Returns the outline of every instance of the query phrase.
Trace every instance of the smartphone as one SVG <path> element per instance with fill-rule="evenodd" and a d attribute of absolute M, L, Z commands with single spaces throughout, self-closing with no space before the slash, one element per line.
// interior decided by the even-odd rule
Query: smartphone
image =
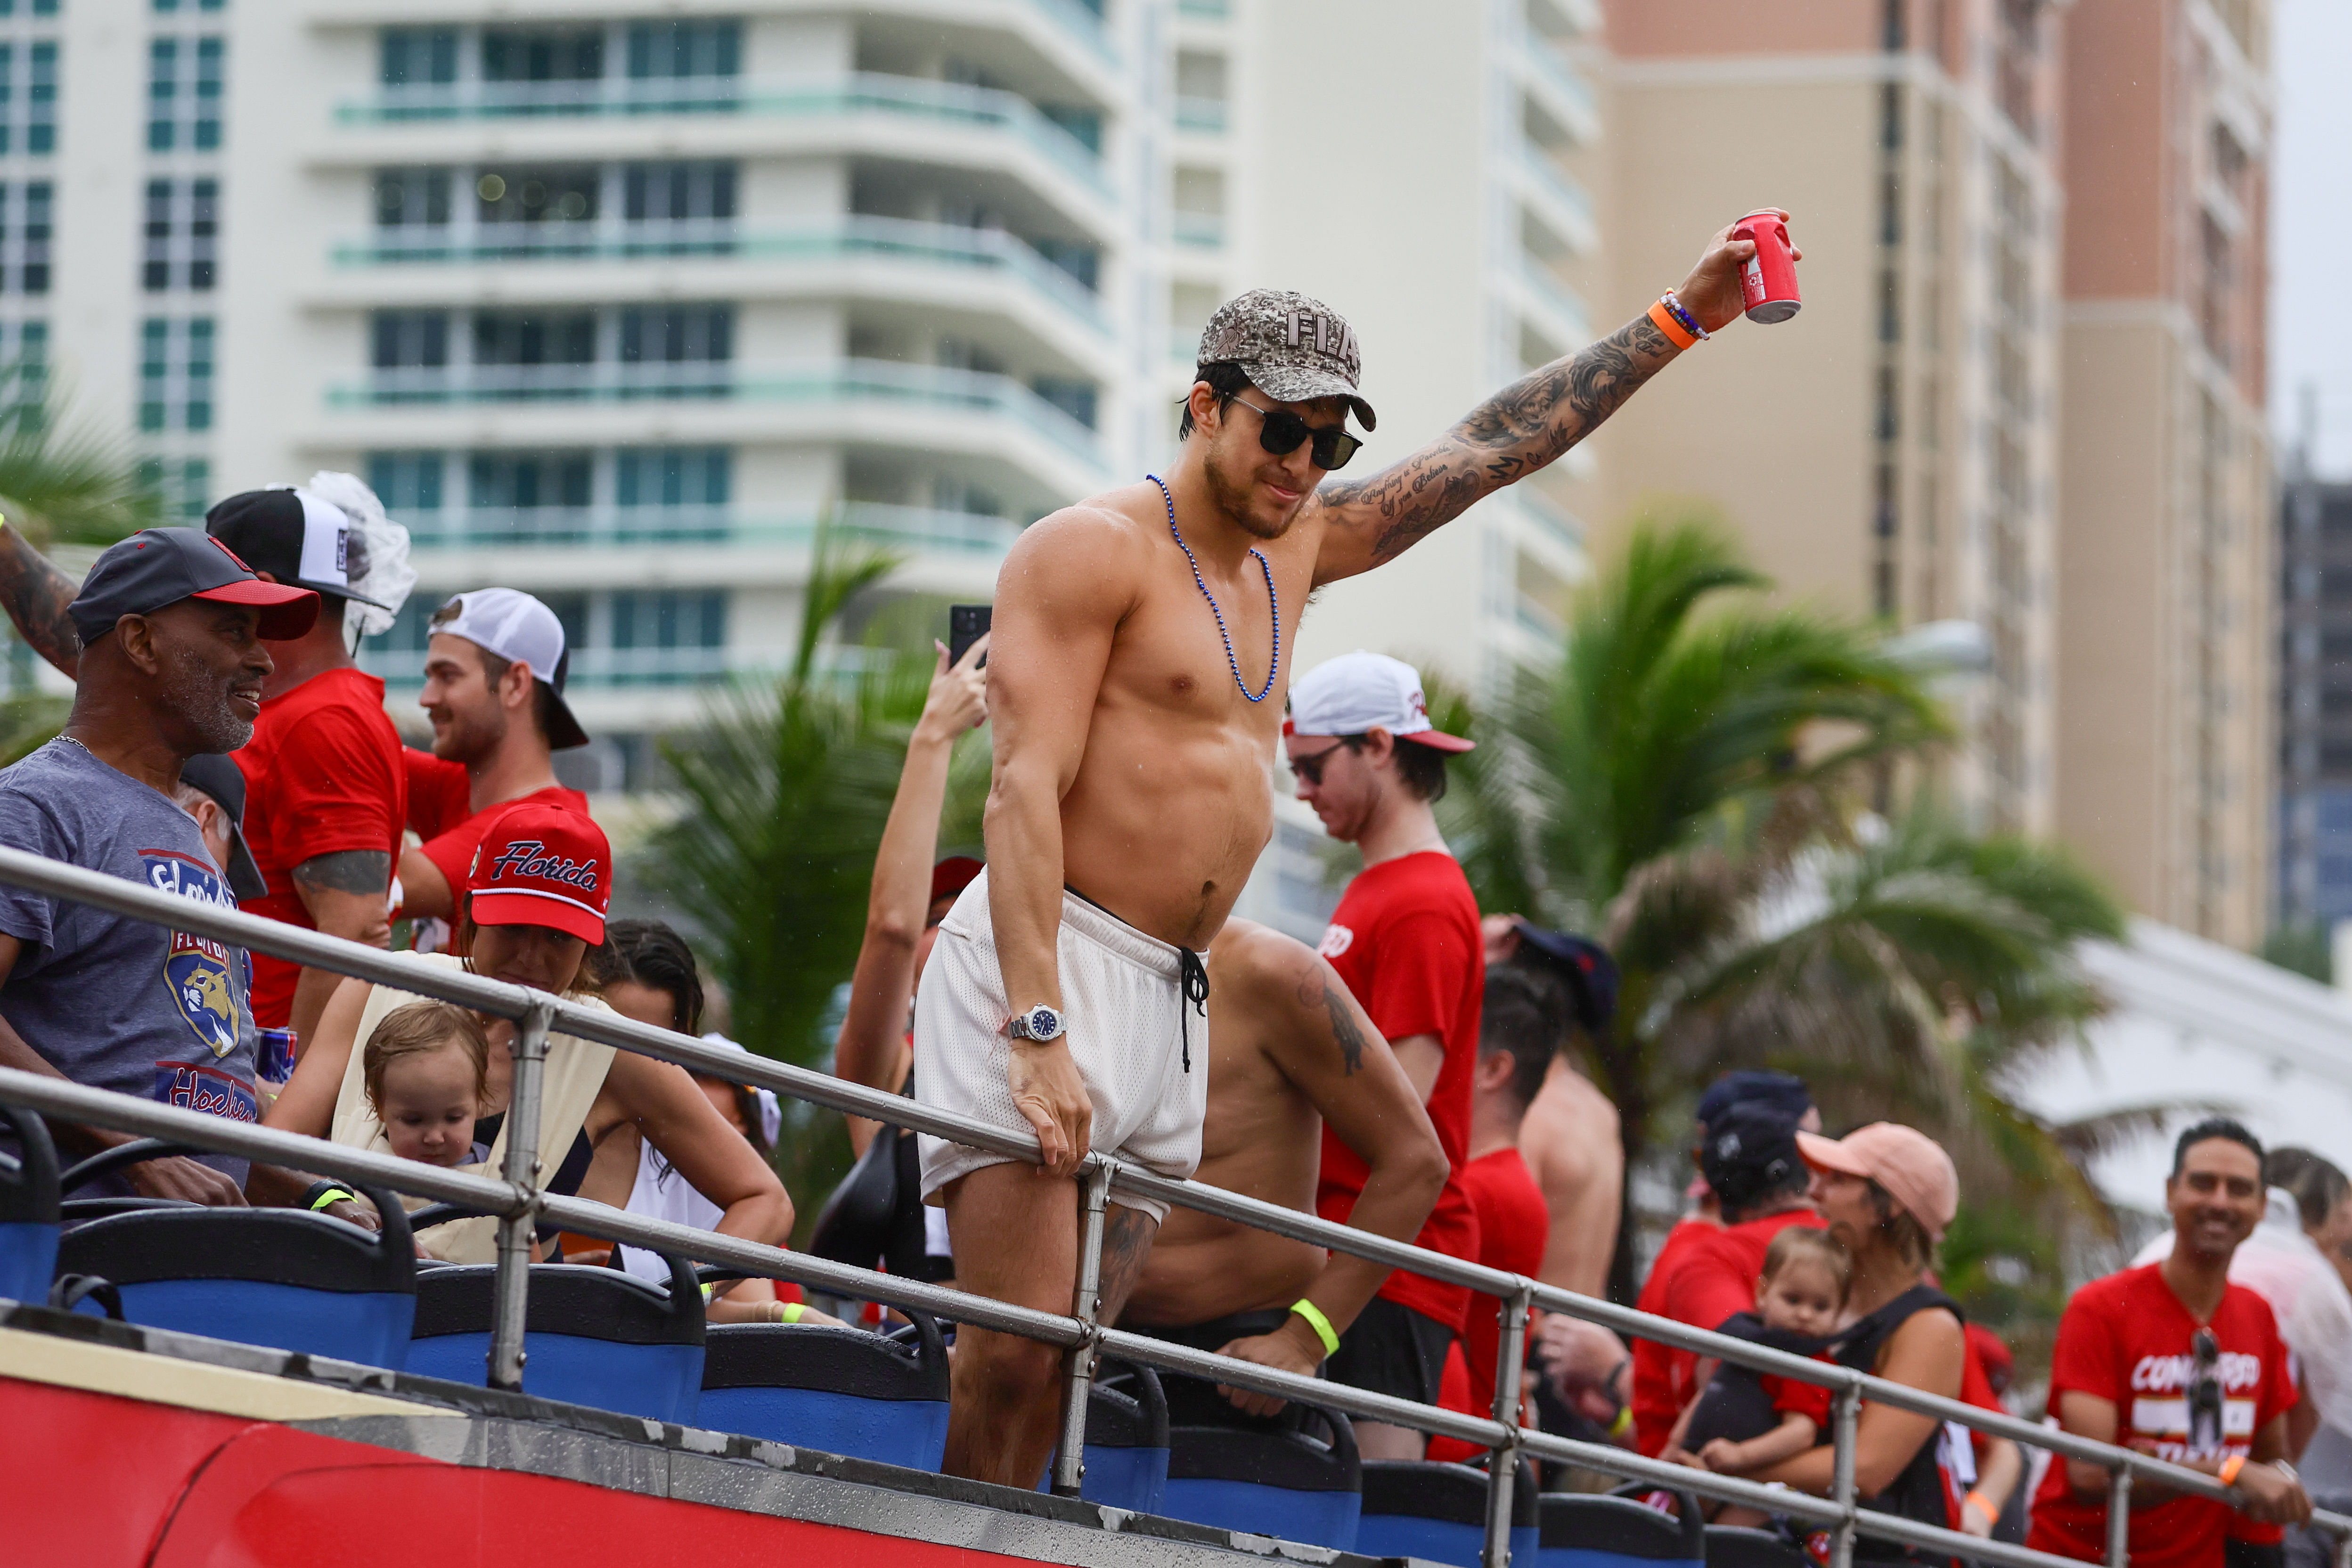
<path fill-rule="evenodd" d="M 957 605 L 950 607 L 950 663 L 958 664 L 973 644 L 990 631 L 993 606 L 987 605 Z M 986 661 L 984 654 L 980 663 L 984 668 Z"/>

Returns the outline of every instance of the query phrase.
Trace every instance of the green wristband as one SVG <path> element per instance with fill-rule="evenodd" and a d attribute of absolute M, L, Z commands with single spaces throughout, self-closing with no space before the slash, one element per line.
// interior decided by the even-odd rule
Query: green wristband
<path fill-rule="evenodd" d="M 1339 1337 L 1324 1312 L 1309 1300 L 1302 1299 L 1291 1306 L 1289 1310 L 1306 1320 L 1316 1331 L 1325 1348 L 1327 1357 L 1337 1353 L 1340 1344 Z"/>
<path fill-rule="evenodd" d="M 338 1202 L 356 1202 L 356 1194 L 338 1185 L 322 1183 L 315 1185 L 306 1193 L 306 1208 L 312 1212 L 320 1211 Z"/>

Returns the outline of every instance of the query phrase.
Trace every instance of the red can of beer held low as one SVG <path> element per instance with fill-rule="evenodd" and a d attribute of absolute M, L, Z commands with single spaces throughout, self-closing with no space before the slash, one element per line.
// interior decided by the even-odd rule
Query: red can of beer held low
<path fill-rule="evenodd" d="M 1795 316 L 1802 307 L 1790 240 L 1784 220 L 1777 209 L 1763 209 L 1743 216 L 1733 227 L 1733 237 L 1753 239 L 1757 251 L 1740 268 L 1746 318 L 1760 324 L 1779 323 Z"/>

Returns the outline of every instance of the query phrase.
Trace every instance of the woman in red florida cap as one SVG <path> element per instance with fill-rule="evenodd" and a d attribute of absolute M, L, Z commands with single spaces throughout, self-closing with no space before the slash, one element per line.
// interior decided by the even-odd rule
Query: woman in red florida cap
<path fill-rule="evenodd" d="M 782 1243 L 792 1226 L 793 1208 L 777 1176 L 723 1120 L 684 1068 L 574 1037 L 551 1033 L 541 1086 L 541 1160 L 558 1164 L 549 1188 L 575 1194 L 594 1141 L 625 1121 L 632 1123 L 694 1188 L 723 1211 L 717 1231 L 765 1243 Z M 482 839 L 465 881 L 456 953 L 412 956 L 410 963 L 457 968 L 603 1008 L 581 985 L 584 955 L 603 941 L 611 889 L 611 853 L 604 833 L 587 816 L 561 805 L 519 805 L 498 817 Z M 339 986 L 266 1124 L 357 1146 L 389 1147 L 362 1083 L 362 1043 L 385 1014 L 413 998 L 406 992 L 351 978 Z M 488 1093 L 475 1136 L 491 1146 L 486 1164 L 495 1171 L 505 1159 L 503 1117 L 510 1088 L 513 1023 L 489 1018 Z M 446 1224 L 425 1237 L 432 1255 L 455 1262 L 491 1262 L 496 1221 L 472 1218 Z"/>
<path fill-rule="evenodd" d="M 1958 1211 L 1958 1174 L 1942 1147 L 1907 1126 L 1878 1121 L 1838 1140 L 1800 1131 L 1799 1150 L 1813 1173 L 1811 1194 L 1830 1231 L 1853 1257 L 1851 1284 L 1834 1357 L 1847 1366 L 1948 1398 L 1964 1398 L 1969 1363 L 1961 1311 L 1933 1280 L 1934 1252 Z M 1866 1506 L 1919 1521 L 1981 1535 L 1990 1530 L 2019 1474 L 2017 1446 L 2002 1438 L 1989 1444 L 1981 1487 L 1973 1448 L 1933 1417 L 1865 1401 L 1858 1422 L 1854 1483 Z M 1747 1479 L 1827 1496 L 1833 1490 L 1833 1448 L 1826 1444 Z M 1916 1555 L 1892 1543 L 1862 1538 L 1855 1542 L 1855 1557 L 1898 1561 Z M 1949 1562 L 1948 1555 L 1922 1552 L 1920 1562 Z"/>

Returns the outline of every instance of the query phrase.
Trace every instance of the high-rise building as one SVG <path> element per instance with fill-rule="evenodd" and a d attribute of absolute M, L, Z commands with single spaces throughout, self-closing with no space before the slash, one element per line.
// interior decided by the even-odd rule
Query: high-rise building
<path fill-rule="evenodd" d="M 1791 211 L 1805 309 L 1780 326 L 1737 323 L 1643 392 L 1595 438 L 1609 519 L 1696 507 L 1718 515 L 1788 595 L 1839 613 L 1908 624 L 1964 618 L 1984 628 L 1992 668 L 1958 698 L 1966 741 L 1949 769 L 1952 790 L 1984 825 L 2043 832 L 2057 825 L 2054 607 L 2058 248 L 2063 206 L 2057 173 L 2058 8 L 2031 0 L 1821 0 L 1798 7 L 1696 0 L 1675 5 L 1610 6 L 1609 143 L 1614 172 L 1604 319 L 1630 316 L 1686 275 L 1701 237 L 1741 213 L 1768 204 Z"/>
<path fill-rule="evenodd" d="M 2292 470 L 2280 496 L 2277 577 L 2280 585 L 2276 920 L 2284 926 L 2352 921 L 2352 483 L 2326 481 Z"/>
<path fill-rule="evenodd" d="M 413 682 L 430 611 L 446 593 L 496 581 L 540 594 L 567 624 L 572 705 L 596 742 L 562 763 L 588 788 L 637 787 L 650 776 L 649 735 L 696 717 L 698 686 L 787 662 L 818 521 L 902 554 L 901 588 L 982 599 L 1019 527 L 1105 481 L 1122 404 L 1133 184 L 1122 155 L 1132 72 L 1101 13 L 1078 0 L 943 0 L 879 8 L 752 1 L 719 10 L 522 0 L 496 8 L 237 3 L 226 216 L 219 468 L 229 486 L 343 467 L 365 475 L 415 537 L 421 586 L 370 660 L 395 682 Z"/>
<path fill-rule="evenodd" d="M 2267 0 L 2080 0 L 2066 13 L 2066 220 L 2058 592 L 2059 826 L 2145 914 L 2242 948 L 2260 939 L 2267 914 L 2273 794 L 2271 450 L 2264 422 L 2264 303 L 2271 94 Z"/>

